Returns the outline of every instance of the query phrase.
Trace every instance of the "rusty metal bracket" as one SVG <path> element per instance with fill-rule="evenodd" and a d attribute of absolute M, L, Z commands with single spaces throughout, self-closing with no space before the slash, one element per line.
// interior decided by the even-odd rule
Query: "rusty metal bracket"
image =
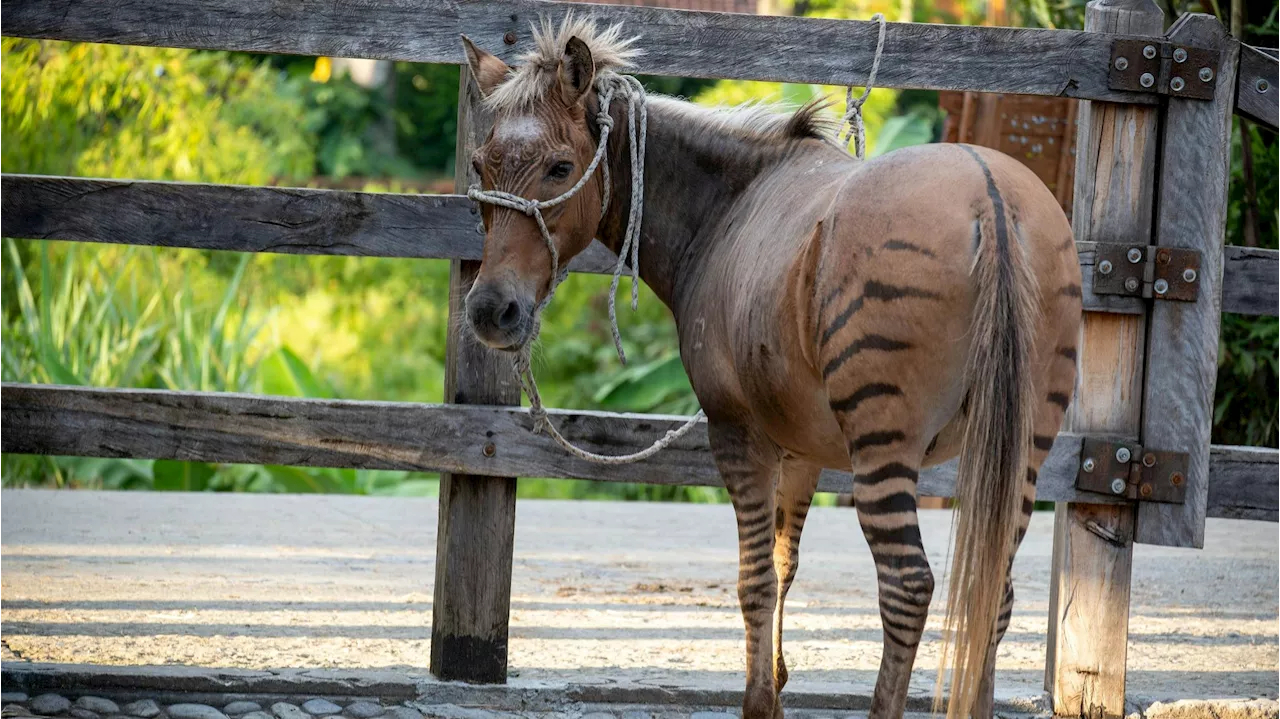
<path fill-rule="evenodd" d="M 1213 100 L 1221 58 L 1221 51 L 1154 40 L 1118 39 L 1112 43 L 1111 64 L 1109 70 L 1109 85 L 1110 89 L 1157 93 L 1173 97 Z"/>
<path fill-rule="evenodd" d="M 1185 502 L 1187 469 L 1189 464 L 1189 454 L 1182 452 L 1145 449 L 1141 444 L 1104 438 L 1087 438 L 1083 440 L 1076 485 L 1077 489 L 1127 498 L 1133 500 L 1181 504 Z"/>
<path fill-rule="evenodd" d="M 1098 243 L 1093 267 L 1092 290 L 1095 295 L 1118 295 L 1193 302 L 1198 299 L 1201 253 L 1197 250 L 1151 246 Z"/>

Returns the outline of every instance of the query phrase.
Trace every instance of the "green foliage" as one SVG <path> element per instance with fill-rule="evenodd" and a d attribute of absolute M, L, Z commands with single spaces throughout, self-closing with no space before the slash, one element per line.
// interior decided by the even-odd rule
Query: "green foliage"
<path fill-rule="evenodd" d="M 278 176 L 310 177 L 314 169 L 313 138 L 297 122 L 303 106 L 271 67 L 232 58 L 230 54 L 3 38 L 0 82 L 3 104 L 0 126 L 0 165 L 6 171 L 89 176 L 263 184 Z"/>
<path fill-rule="evenodd" d="M 1277 357 L 1280 352 L 1280 325 L 1275 317 L 1254 317 L 1223 315 L 1220 343 L 1214 418 L 1213 442 L 1277 447 L 1277 416 L 1280 412 L 1275 391 L 1280 379 L 1277 369 Z M 1277 195 L 1280 190 L 1280 156 L 1276 136 L 1237 118 L 1234 127 L 1226 241 L 1230 244 L 1245 244 L 1245 215 L 1250 208 L 1256 222 L 1256 236 L 1260 246 L 1276 249 L 1278 233 Z M 1250 132 L 1255 200 L 1251 203 L 1246 192 L 1247 180 L 1244 170 L 1242 132 Z"/>

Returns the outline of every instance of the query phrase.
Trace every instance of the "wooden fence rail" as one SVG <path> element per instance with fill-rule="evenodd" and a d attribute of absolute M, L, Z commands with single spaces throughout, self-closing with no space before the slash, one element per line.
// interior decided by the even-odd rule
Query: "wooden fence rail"
<path fill-rule="evenodd" d="M 0 388 L 0 451 L 17 453 L 448 472 L 470 475 L 548 477 L 675 485 L 724 486 L 709 453 L 704 423 L 654 458 L 628 465 L 605 466 L 574 458 L 545 436 L 534 434 L 527 410 L 511 407 L 293 398 L 239 394 L 93 388 L 5 383 Z M 1277 449 L 1214 446 L 1211 455 L 1209 516 L 1278 520 Z M 636 451 L 684 421 L 683 417 L 580 411 L 552 410 L 553 420 L 567 438 L 591 451 L 619 454 Z M 1075 489 L 1081 444 L 1080 434 L 1061 433 L 1038 477 L 1037 498 L 1044 501 L 1114 503 L 1114 498 Z M 952 497 L 955 479 L 955 461 L 923 470 L 918 488 L 926 496 Z M 831 492 L 850 492 L 853 480 L 847 472 L 827 470 L 818 489 Z"/>
<path fill-rule="evenodd" d="M 17 238 L 97 242 L 253 252 L 479 260 L 483 240 L 473 202 L 460 195 L 407 195 L 306 189 L 113 180 L 6 174 L 0 177 L 0 213 L 3 235 Z M 1225 249 L 1222 312 L 1277 316 L 1280 300 L 1280 253 L 1274 250 L 1230 246 Z M 1137 315 L 1146 311 L 1145 299 L 1092 293 L 1095 242 L 1077 242 L 1083 277 L 1084 309 Z M 569 265 L 579 272 L 607 273 L 613 270 L 616 256 L 597 242 Z"/>
<path fill-rule="evenodd" d="M 623 22 L 630 32 L 643 35 L 646 54 L 636 60 L 637 72 L 675 76 L 845 85 L 865 82 L 875 50 L 877 29 L 875 23 L 829 19 L 682 11 L 644 7 L 509 0 L 369 0 L 358 3 L 284 3 L 249 0 L 181 0 L 103 3 L 96 0 L 5 0 L 0 6 L 0 31 L 2 35 L 90 42 L 464 64 L 459 35 L 464 32 L 481 46 L 509 61 L 531 47 L 530 25 L 545 17 L 555 22 L 567 12 L 590 13 L 604 23 Z M 1155 104 L 1155 96 L 1108 88 L 1112 38 L 1079 31 L 889 23 L 877 86 L 1015 93 Z"/>

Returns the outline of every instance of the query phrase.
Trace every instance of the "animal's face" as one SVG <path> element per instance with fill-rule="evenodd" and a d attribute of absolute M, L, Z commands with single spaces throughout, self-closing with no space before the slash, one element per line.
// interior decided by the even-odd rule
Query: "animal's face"
<path fill-rule="evenodd" d="M 590 52 L 578 38 L 570 38 L 556 73 L 547 73 L 546 86 L 517 106 L 495 108 L 494 129 L 472 156 L 472 169 L 483 190 L 497 190 L 528 199 L 545 201 L 559 197 L 576 184 L 592 161 L 597 143 L 585 120 L 585 105 L 594 75 Z M 480 271 L 466 301 L 467 316 L 474 333 L 483 342 L 496 349 L 517 350 L 529 341 L 533 330 L 533 310 L 548 293 L 553 283 L 551 254 L 535 218 L 520 211 L 488 203 L 479 204 L 486 232 Z M 600 221 L 602 185 L 597 172 L 576 194 L 559 204 L 542 210 L 542 215 L 558 254 L 561 268 L 592 241 Z M 469 61 L 482 93 L 490 96 L 509 76 L 511 69 L 500 60 L 464 40 Z"/>

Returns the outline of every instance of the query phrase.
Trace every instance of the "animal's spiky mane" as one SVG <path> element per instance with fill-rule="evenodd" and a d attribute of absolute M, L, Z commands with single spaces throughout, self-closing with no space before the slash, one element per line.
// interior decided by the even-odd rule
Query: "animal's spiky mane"
<path fill-rule="evenodd" d="M 758 137 L 765 140 L 778 140 L 812 138 L 831 141 L 839 121 L 823 113 L 830 104 L 822 100 L 811 102 L 793 111 L 775 105 L 754 102 L 730 107 L 707 107 L 665 96 L 649 95 L 650 106 L 661 112 L 665 111 L 709 130 L 738 133 Z"/>
<path fill-rule="evenodd" d="M 534 48 L 518 58 L 519 64 L 484 101 L 495 111 L 520 111 L 533 105 L 555 86 L 559 66 L 569 39 L 577 36 L 590 50 L 597 74 L 624 70 L 644 51 L 634 46 L 639 36 L 624 37 L 621 23 L 602 28 L 592 17 L 568 13 L 557 28 L 545 17 L 533 29 Z M 752 135 L 767 140 L 814 138 L 830 141 L 836 129 L 836 122 L 824 113 L 829 103 L 819 101 L 810 103 L 792 112 L 765 103 L 748 103 L 733 107 L 708 108 L 673 98 L 650 94 L 648 102 L 706 128 Z"/>
<path fill-rule="evenodd" d="M 597 74 L 629 67 L 632 59 L 643 52 L 632 46 L 639 37 L 623 37 L 621 23 L 601 28 L 592 17 L 568 13 L 557 29 L 546 17 L 533 29 L 534 49 L 519 58 L 520 65 L 513 70 L 506 81 L 493 90 L 486 101 L 494 110 L 516 110 L 528 107 L 541 98 L 553 85 L 566 45 L 571 37 L 576 37 L 584 42 L 590 50 Z"/>

